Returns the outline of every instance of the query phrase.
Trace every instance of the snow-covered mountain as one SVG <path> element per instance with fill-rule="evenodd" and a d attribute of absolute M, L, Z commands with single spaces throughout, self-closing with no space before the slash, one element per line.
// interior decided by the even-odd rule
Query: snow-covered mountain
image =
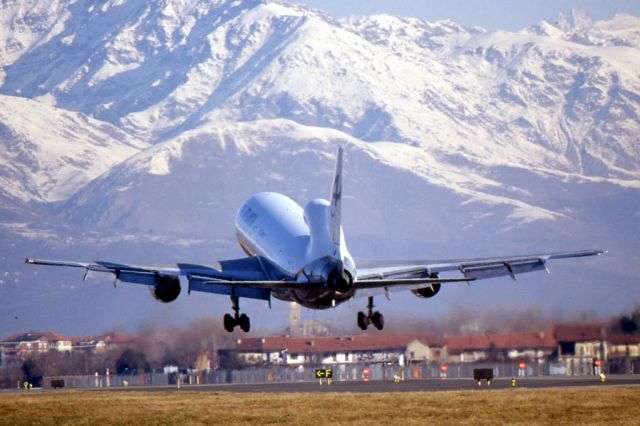
<path fill-rule="evenodd" d="M 554 28 L 544 33 L 530 29 L 517 34 L 464 28 L 452 22 L 429 22 L 380 16 L 337 21 L 320 12 L 280 2 L 254 1 L 140 2 L 74 2 L 61 11 L 59 2 L 46 9 L 40 1 L 30 8 L 21 3 L 9 27 L 19 34 L 26 20 L 40 23 L 21 44 L 9 35 L 5 52 L 16 44 L 25 46 L 26 52 L 4 67 L 3 93 L 34 98 L 107 121 L 154 144 L 209 122 L 232 122 L 284 117 L 304 125 L 333 128 L 366 142 L 393 141 L 419 147 L 434 159 L 433 169 L 445 172 L 462 161 L 489 167 L 501 165 L 534 168 L 544 172 L 637 181 L 640 175 L 637 131 L 640 57 L 637 37 L 640 19 L 624 16 L 586 27 L 587 18 L 573 19 L 582 26 L 575 28 L 565 18 L 556 24 L 542 23 L 535 28 Z M 481 186 L 482 175 L 467 172 L 471 186 Z M 597 42 L 587 42 L 575 34 L 587 34 Z"/>
<path fill-rule="evenodd" d="M 139 141 L 112 125 L 77 112 L 64 110 L 26 98 L 0 95 L 0 137 L 3 143 L 3 154 L 0 158 L 0 193 L 8 197 L 14 197 L 21 201 L 36 201 L 49 202 L 65 200 L 86 184 L 137 152 L 148 147 L 146 143 Z"/>
<path fill-rule="evenodd" d="M 638 252 L 640 242 L 640 18 L 624 15 L 596 23 L 577 11 L 514 33 L 463 27 L 451 21 L 430 22 L 384 15 L 335 19 L 322 12 L 277 0 L 67 1 L 4 1 L 0 7 L 0 176 L 0 232 L 18 248 L 44 240 L 42 257 L 88 252 L 95 256 L 134 254 L 139 261 L 170 261 L 177 252 L 194 260 L 241 254 L 233 246 L 233 214 L 245 197 L 260 190 L 282 190 L 301 203 L 326 194 L 336 144 L 346 146 L 345 225 L 350 231 L 352 252 L 372 257 L 479 255 L 603 245 L 620 253 Z M 627 292 L 638 272 L 637 255 L 618 254 L 607 268 Z M 591 290 L 583 292 L 583 302 L 602 298 L 603 265 L 586 273 Z M 635 302 L 624 294 L 613 297 L 618 307 Z M 27 253 L 4 257 L 9 269 Z M 18 291 L 0 283 L 0 292 Z M 166 254 L 154 248 L 159 242 L 167 248 Z M 150 259 L 151 253 L 169 258 Z"/>

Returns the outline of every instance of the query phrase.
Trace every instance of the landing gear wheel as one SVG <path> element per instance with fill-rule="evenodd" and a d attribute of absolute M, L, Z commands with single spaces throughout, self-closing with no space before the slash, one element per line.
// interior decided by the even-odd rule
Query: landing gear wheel
<path fill-rule="evenodd" d="M 359 329 L 366 330 L 369 324 L 373 324 L 378 330 L 382 330 L 384 326 L 384 316 L 378 311 L 373 312 L 374 305 L 373 301 L 373 297 L 369 297 L 368 302 L 367 309 L 367 313 L 362 312 L 358 312 L 357 317 L 357 322 Z"/>
<path fill-rule="evenodd" d="M 239 314 L 239 298 L 236 296 L 231 296 L 232 306 L 233 312 L 234 310 L 234 315 L 229 314 L 225 314 L 223 321 L 225 330 L 229 332 L 233 332 L 234 328 L 239 325 L 244 332 L 248 332 L 250 329 L 250 321 L 249 317 L 245 314 Z"/>
<path fill-rule="evenodd" d="M 363 330 L 366 330 L 368 326 L 368 319 L 366 315 L 362 312 L 360 310 L 357 315 L 357 323 L 359 328 Z"/>
<path fill-rule="evenodd" d="M 373 324 L 378 330 L 382 330 L 384 326 L 384 316 L 378 311 L 376 311 L 371 319 L 371 320 Z"/>
<path fill-rule="evenodd" d="M 236 324 L 236 322 L 234 318 L 229 314 L 225 314 L 224 317 L 223 324 L 224 322 L 224 327 L 227 332 L 232 332 Z"/>
<path fill-rule="evenodd" d="M 250 321 L 249 317 L 245 314 L 241 314 L 238 320 L 238 324 L 242 330 L 242 331 L 247 332 L 250 330 Z"/>

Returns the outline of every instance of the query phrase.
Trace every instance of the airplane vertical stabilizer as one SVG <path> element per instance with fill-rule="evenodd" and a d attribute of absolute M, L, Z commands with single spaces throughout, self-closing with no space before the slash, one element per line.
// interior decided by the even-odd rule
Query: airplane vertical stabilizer
<path fill-rule="evenodd" d="M 341 206 L 342 184 L 342 173 L 343 149 L 340 145 L 338 149 L 337 156 L 336 165 L 333 183 L 330 200 L 330 227 L 332 239 L 335 246 L 340 247 L 341 243 Z"/>

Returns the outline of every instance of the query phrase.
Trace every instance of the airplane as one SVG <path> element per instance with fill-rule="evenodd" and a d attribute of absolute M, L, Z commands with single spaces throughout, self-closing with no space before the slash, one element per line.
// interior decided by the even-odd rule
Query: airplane
<path fill-rule="evenodd" d="M 287 196 L 273 192 L 255 193 L 241 206 L 236 215 L 235 226 L 238 242 L 248 257 L 220 261 L 210 265 L 179 263 L 167 266 L 147 266 L 97 261 L 88 263 L 27 258 L 26 264 L 84 268 L 84 281 L 90 272 L 101 272 L 114 274 L 114 286 L 118 281 L 149 286 L 152 294 L 158 301 L 167 303 L 175 300 L 181 292 L 181 277 L 186 277 L 188 293 L 198 291 L 230 296 L 233 314 L 225 314 L 223 320 L 224 328 L 231 333 L 237 325 L 245 332 L 250 331 L 250 319 L 245 313 L 240 314 L 239 298 L 267 300 L 271 306 L 271 297 L 284 301 L 295 302 L 310 309 L 326 309 L 335 307 L 357 295 L 368 296 L 367 312 L 357 312 L 357 324 L 363 331 L 371 324 L 380 331 L 384 326 L 384 316 L 378 311 L 374 311 L 374 296 L 378 294 L 389 296 L 390 290 L 409 290 L 419 298 L 431 298 L 439 292 L 442 284 L 460 282 L 470 283 L 477 280 L 509 275 L 515 281 L 517 274 L 545 270 L 548 274 L 547 262 L 552 260 L 605 254 L 606 250 L 586 250 L 528 255 L 461 260 L 386 262 L 371 263 L 367 268 L 358 268 L 346 245 L 344 232 L 341 225 L 343 167 L 343 147 L 338 147 L 330 200 L 314 199 L 303 208 Z M 454 273 L 463 275 L 445 279 L 440 273 Z"/>

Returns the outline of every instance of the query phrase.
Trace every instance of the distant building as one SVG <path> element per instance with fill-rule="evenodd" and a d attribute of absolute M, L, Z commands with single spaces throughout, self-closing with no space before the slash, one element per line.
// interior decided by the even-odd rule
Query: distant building
<path fill-rule="evenodd" d="M 65 353 L 80 352 L 98 353 L 116 348 L 125 347 L 136 341 L 139 337 L 117 332 L 110 332 L 98 336 L 78 337 L 70 337 L 51 332 L 35 332 L 31 332 L 21 333 L 10 336 L 0 341 L 0 353 L 4 359 L 20 358 L 23 359 L 33 355 L 46 353 L 52 350 Z"/>
<path fill-rule="evenodd" d="M 51 332 L 27 332 L 13 335 L 1 340 L 0 343 L 6 356 L 26 357 L 32 354 L 43 353 L 53 350 L 64 352 L 71 352 L 73 349 L 73 343 L 72 338 Z"/>
<path fill-rule="evenodd" d="M 453 364 L 462 363 L 471 363 L 485 361 L 499 361 L 532 360 L 538 363 L 544 363 L 556 349 L 556 341 L 551 333 L 531 333 L 513 333 L 493 335 L 452 336 L 445 338 L 445 342 L 448 355 L 448 362 Z"/>
<path fill-rule="evenodd" d="M 314 320 L 310 320 L 304 322 L 301 327 L 301 334 L 297 337 L 308 337 L 331 336 L 335 336 L 336 333 L 334 329 L 328 325 L 322 322 Z"/>
<path fill-rule="evenodd" d="M 611 335 L 607 337 L 608 349 L 607 353 L 609 359 L 620 357 L 640 358 L 640 334 L 635 334 L 631 335 L 627 334 L 619 334 L 615 335 Z"/>
<path fill-rule="evenodd" d="M 414 364 L 418 363 L 423 364 L 436 364 L 445 363 L 447 359 L 447 349 L 442 339 L 435 338 L 430 335 L 426 337 L 417 337 L 409 342 L 406 348 L 406 362 L 409 364 Z"/>
<path fill-rule="evenodd" d="M 559 362 L 563 364 L 566 369 L 566 375 L 585 375 L 594 374 L 594 368 L 596 360 L 605 361 L 607 358 L 607 347 L 605 330 L 604 326 L 600 324 L 594 325 L 559 325 L 554 328 L 554 336 L 557 342 L 557 357 Z"/>
<path fill-rule="evenodd" d="M 607 353 L 607 364 L 609 372 L 614 373 L 630 373 L 628 374 L 640 373 L 640 334 L 628 335 L 620 334 L 618 335 L 612 335 L 607 337 L 608 348 Z"/>
<path fill-rule="evenodd" d="M 291 337 L 299 337 L 301 333 L 301 307 L 298 303 L 294 302 L 289 302 L 289 329 Z"/>
<path fill-rule="evenodd" d="M 442 350 L 442 343 L 431 335 L 404 333 L 387 335 L 368 335 L 302 338 L 280 337 L 247 338 L 238 340 L 235 347 L 223 350 L 222 356 L 227 356 L 233 352 L 243 363 L 256 366 L 274 365 L 295 366 L 305 365 L 309 366 L 320 365 L 364 363 L 391 363 L 404 366 L 409 360 L 408 348 L 413 348 L 413 359 L 429 360 L 436 354 L 440 354 Z"/>
<path fill-rule="evenodd" d="M 97 336 L 79 337 L 75 337 L 73 340 L 73 350 L 97 353 L 128 346 L 140 338 L 138 336 L 134 336 L 119 332 L 109 332 Z"/>

